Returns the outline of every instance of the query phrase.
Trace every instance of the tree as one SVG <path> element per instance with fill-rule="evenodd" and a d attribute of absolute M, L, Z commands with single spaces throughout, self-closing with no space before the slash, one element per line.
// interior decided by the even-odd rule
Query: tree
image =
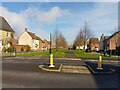
<path fill-rule="evenodd" d="M 58 50 L 58 48 L 67 48 L 68 46 L 66 39 L 64 37 L 61 32 L 57 29 L 56 29 L 53 35 L 53 42 L 55 46 L 57 52 Z"/>
<path fill-rule="evenodd" d="M 56 29 L 53 36 L 53 41 L 55 45 L 56 51 L 58 51 L 58 47 L 59 37 L 59 33 L 58 29 Z"/>
<path fill-rule="evenodd" d="M 28 45 L 26 45 L 26 52 L 27 52 L 31 51 L 31 47 Z M 23 51 L 24 51 L 24 50 L 23 49 Z"/>
<path fill-rule="evenodd" d="M 80 30 L 80 31 L 77 36 L 74 44 L 79 45 L 83 45 L 84 46 L 84 50 L 85 52 L 85 47 L 88 40 L 90 38 L 93 36 L 92 30 L 88 27 L 87 23 L 85 21 L 85 25 L 83 25 L 83 26 Z"/>
<path fill-rule="evenodd" d="M 83 36 L 81 37 L 83 37 L 84 49 L 85 51 L 85 46 L 88 39 L 90 39 L 93 35 L 92 31 L 88 26 L 86 22 L 85 23 L 85 24 L 82 29 L 82 31 L 81 31 Z"/>
<path fill-rule="evenodd" d="M 62 34 L 62 33 L 59 34 L 58 47 L 61 48 L 67 48 L 68 46 L 67 42 L 63 35 Z"/>
<path fill-rule="evenodd" d="M 4 54 L 7 50 L 5 46 L 2 48 L 3 53 L 4 51 Z"/>
<path fill-rule="evenodd" d="M 75 48 L 77 46 L 82 46 L 83 44 L 83 37 L 81 36 L 83 36 L 81 31 L 82 31 L 81 29 L 77 36 L 74 42 L 73 47 Z"/>

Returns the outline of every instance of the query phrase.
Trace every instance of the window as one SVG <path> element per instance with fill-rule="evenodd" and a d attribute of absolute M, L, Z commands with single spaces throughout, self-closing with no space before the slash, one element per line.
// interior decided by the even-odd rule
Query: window
<path fill-rule="evenodd" d="M 35 44 L 35 48 L 39 47 L 37 46 L 39 45 Z"/>
<path fill-rule="evenodd" d="M 10 37 L 10 33 L 8 31 L 7 33 L 7 37 Z"/>

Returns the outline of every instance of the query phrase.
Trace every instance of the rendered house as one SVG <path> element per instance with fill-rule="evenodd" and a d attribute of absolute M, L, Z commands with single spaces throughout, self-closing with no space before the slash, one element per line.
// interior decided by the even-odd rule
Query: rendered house
<path fill-rule="evenodd" d="M 80 42 L 74 42 L 73 47 L 73 49 L 79 50 L 83 50 L 84 49 L 84 45 L 82 41 L 78 41 Z M 85 51 L 87 49 L 87 45 L 88 41 L 87 40 L 85 47 Z"/>
<path fill-rule="evenodd" d="M 36 36 L 35 33 L 29 32 L 26 27 L 25 30 L 19 37 L 18 40 L 18 45 L 29 45 L 31 48 L 31 50 L 43 50 L 43 42 L 40 37 Z"/>
<path fill-rule="evenodd" d="M 100 40 L 100 50 L 102 51 L 106 50 L 106 45 L 107 45 L 105 41 L 111 36 L 106 36 L 103 34 L 102 33 Z"/>
<path fill-rule="evenodd" d="M 6 49 L 15 44 L 16 44 L 16 40 L 14 38 L 14 31 L 9 24 L 5 19 L 4 17 L 0 16 L 0 44 L 3 44 L 1 46 L 3 47 L 0 47 L 0 49 L 1 51 L 4 46 Z"/>

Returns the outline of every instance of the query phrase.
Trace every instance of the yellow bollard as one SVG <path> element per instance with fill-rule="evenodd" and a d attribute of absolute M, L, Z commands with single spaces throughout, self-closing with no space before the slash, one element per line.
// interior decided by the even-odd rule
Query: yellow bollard
<path fill-rule="evenodd" d="M 54 65 L 53 58 L 53 54 L 50 54 L 50 66 L 48 67 L 54 67 L 54 66 L 53 63 Z"/>
<path fill-rule="evenodd" d="M 103 69 L 102 66 L 102 56 L 99 56 L 98 66 L 97 70 L 98 69 L 102 70 Z"/>

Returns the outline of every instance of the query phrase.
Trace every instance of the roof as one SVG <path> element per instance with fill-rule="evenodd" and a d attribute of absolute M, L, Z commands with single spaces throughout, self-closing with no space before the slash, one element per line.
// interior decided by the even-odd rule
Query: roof
<path fill-rule="evenodd" d="M 99 44 L 99 42 L 98 38 L 90 38 L 89 41 L 89 43 L 94 44 Z"/>
<path fill-rule="evenodd" d="M 50 44 L 50 41 L 48 41 L 45 39 L 44 38 L 43 42 L 48 42 L 46 43 Z"/>
<path fill-rule="evenodd" d="M 10 32 L 14 32 L 14 31 L 5 19 L 4 17 L 0 16 L 0 29 L 6 31 Z"/>
<path fill-rule="evenodd" d="M 118 31 L 113 34 L 108 38 L 105 40 L 109 40 L 117 34 L 120 33 L 120 31 Z"/>
<path fill-rule="evenodd" d="M 104 39 L 107 39 L 111 36 L 104 36 Z"/>
<path fill-rule="evenodd" d="M 33 38 L 31 39 L 41 40 L 42 42 L 42 39 L 34 34 L 34 33 L 27 31 L 27 33 Z"/>

